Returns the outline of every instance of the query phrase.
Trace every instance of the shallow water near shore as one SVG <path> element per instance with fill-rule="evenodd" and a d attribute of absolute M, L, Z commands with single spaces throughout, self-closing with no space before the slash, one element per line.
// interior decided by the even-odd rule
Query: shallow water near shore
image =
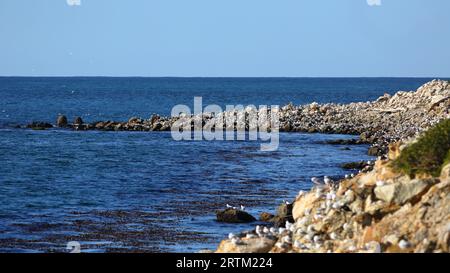
<path fill-rule="evenodd" d="M 214 210 L 224 208 L 227 203 L 238 206 L 243 203 L 254 216 L 263 211 L 271 210 L 284 199 L 291 200 L 295 191 L 311 188 L 310 177 L 332 174 L 341 175 L 345 173 L 338 165 L 352 160 L 366 158 L 367 145 L 353 146 L 343 152 L 341 145 L 323 145 L 320 141 L 349 137 L 335 135 L 281 134 L 280 149 L 275 152 L 260 152 L 259 142 L 239 141 L 211 142 L 175 142 L 168 133 L 96 132 L 75 132 L 59 130 L 40 131 L 18 130 L 1 130 L 0 135 L 1 186 L 0 193 L 1 199 L 0 250 L 5 251 L 63 251 L 68 241 L 80 241 L 85 251 L 195 251 L 212 247 L 229 232 L 252 228 L 244 223 L 239 225 L 216 223 Z"/>
<path fill-rule="evenodd" d="M 83 252 L 161 252 L 193 252 L 205 249 L 214 249 L 220 240 L 229 233 L 250 229 L 257 224 L 223 224 L 215 221 L 215 210 L 224 208 L 226 204 L 246 206 L 248 212 L 255 216 L 264 211 L 273 212 L 283 199 L 291 200 L 299 190 L 311 188 L 310 177 L 315 176 L 343 176 L 349 172 L 339 168 L 342 163 L 371 159 L 367 155 L 367 146 L 325 145 L 326 140 L 353 138 L 352 136 L 290 133 L 281 133 L 279 150 L 272 152 L 260 152 L 260 142 L 248 141 L 174 141 L 167 132 L 78 132 L 67 130 L 36 131 L 11 128 L 15 124 L 24 124 L 33 120 L 53 122 L 58 113 L 74 116 L 79 114 L 87 122 L 103 119 L 127 120 L 131 116 L 149 117 L 153 113 L 167 114 L 174 105 L 180 103 L 191 104 L 194 96 L 204 96 L 204 103 L 229 104 L 284 104 L 290 101 L 299 104 L 315 101 L 344 103 L 371 100 L 387 92 L 415 89 L 429 79 L 181 79 L 35 78 L 0 78 L 0 179 L 0 252 L 64 252 L 68 241 L 79 241 Z"/>

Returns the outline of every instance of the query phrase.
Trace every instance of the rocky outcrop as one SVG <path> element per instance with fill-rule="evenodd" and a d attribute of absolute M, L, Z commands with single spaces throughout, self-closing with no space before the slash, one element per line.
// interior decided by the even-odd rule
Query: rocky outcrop
<path fill-rule="evenodd" d="M 256 221 L 256 220 L 253 216 L 246 212 L 242 210 L 232 208 L 228 208 L 224 210 L 220 210 L 216 212 L 217 221 L 219 222 L 234 223 L 246 223 Z"/>
<path fill-rule="evenodd" d="M 333 103 L 323 104 L 314 103 L 296 106 L 291 103 L 279 109 L 279 131 L 292 132 L 325 133 L 351 134 L 360 136 L 359 140 L 336 141 L 331 144 L 355 144 L 368 143 L 373 145 L 369 150 L 369 155 L 383 155 L 387 153 L 388 144 L 405 138 L 412 137 L 441 120 L 450 117 L 450 81 L 434 80 L 424 85 L 414 92 L 406 92 L 400 91 L 393 95 L 386 94 L 374 101 L 345 104 L 337 104 Z M 197 121 L 206 128 L 212 128 L 218 121 L 222 121 L 224 129 L 238 129 L 233 121 L 242 121 L 243 125 L 239 129 L 255 128 L 256 124 L 249 122 L 248 117 L 254 115 L 259 116 L 260 112 L 255 109 L 248 107 L 243 110 L 236 110 L 217 114 L 205 113 L 201 115 L 189 116 L 182 114 L 177 117 L 162 117 L 156 114 L 147 119 L 133 117 L 126 122 L 108 121 L 101 121 L 88 124 L 84 124 L 76 119 L 72 128 L 76 130 L 134 131 L 169 131 L 174 123 L 177 122 L 191 129 Z M 265 118 L 263 123 L 270 126 L 271 118 Z"/>
<path fill-rule="evenodd" d="M 37 130 L 45 130 L 51 128 L 53 128 L 53 125 L 45 122 L 33 122 L 29 124 L 26 127 L 30 129 Z"/>
<path fill-rule="evenodd" d="M 380 159 L 375 162 L 372 170 L 366 173 L 361 173 L 350 179 L 345 179 L 334 185 L 315 186 L 309 193 L 300 192 L 293 205 L 292 214 L 294 223 L 287 223 L 279 229 L 257 227 L 249 236 L 245 233 L 232 240 L 223 240 L 216 252 L 246 252 L 256 250 L 260 252 L 285 253 L 290 252 L 296 253 L 303 252 L 322 253 L 326 252 L 341 253 L 358 252 L 362 253 L 427 252 L 450 252 L 450 164 L 446 163 L 438 177 L 427 175 L 417 176 L 413 178 L 393 168 L 391 163 L 400 155 L 402 150 L 416 141 L 414 140 L 407 143 L 399 143 L 390 146 L 390 152 L 387 159 Z M 266 248 L 256 248 L 264 242 Z M 268 242 L 273 246 L 268 250 Z M 251 240 L 245 239 L 251 236 Z"/>

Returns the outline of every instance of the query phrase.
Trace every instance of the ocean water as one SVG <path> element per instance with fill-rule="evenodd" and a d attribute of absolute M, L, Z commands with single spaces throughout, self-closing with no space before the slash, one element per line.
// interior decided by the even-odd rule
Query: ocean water
<path fill-rule="evenodd" d="M 326 145 L 325 140 L 348 138 L 355 136 L 289 133 L 281 133 L 279 150 L 272 152 L 262 152 L 257 141 L 174 141 L 168 132 L 76 132 L 58 129 L 39 131 L 13 128 L 17 124 L 25 124 L 34 120 L 53 122 L 58 114 L 64 114 L 71 118 L 77 115 L 90 122 L 98 120 L 125 120 L 133 116 L 149 117 L 152 113 L 169 114 L 172 107 L 177 104 L 192 105 L 194 96 L 202 96 L 204 104 L 214 103 L 224 107 L 228 104 L 281 105 L 288 103 L 332 102 L 343 103 L 372 100 L 386 93 L 415 89 L 431 79 L 329 79 L 265 78 L 0 78 L 0 252 L 63 252 L 69 241 L 79 241 L 83 252 L 123 251 L 130 252 L 157 251 L 186 252 L 213 249 L 226 234 L 252 228 L 255 224 L 223 224 L 215 221 L 215 211 L 229 204 L 237 206 L 243 204 L 254 217 L 263 211 L 274 212 L 276 206 L 284 200 L 291 200 L 299 190 L 311 188 L 310 177 L 327 175 L 339 178 L 349 172 L 339 168 L 342 163 L 371 159 L 366 154 L 367 146 Z"/>

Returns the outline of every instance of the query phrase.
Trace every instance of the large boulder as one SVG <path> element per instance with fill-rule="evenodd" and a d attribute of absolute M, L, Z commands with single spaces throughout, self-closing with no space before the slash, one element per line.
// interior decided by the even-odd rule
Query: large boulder
<path fill-rule="evenodd" d="M 274 217 L 269 221 L 276 227 L 284 227 L 287 221 L 288 222 L 294 222 L 293 213 L 293 204 L 289 203 L 285 203 L 283 202 L 277 209 L 277 213 L 275 217 Z"/>
<path fill-rule="evenodd" d="M 219 222 L 234 223 L 246 223 L 256 221 L 256 220 L 253 216 L 246 212 L 241 210 L 230 208 L 228 208 L 224 210 L 220 210 L 216 212 L 217 221 Z"/>
<path fill-rule="evenodd" d="M 386 202 L 398 205 L 402 205 L 410 201 L 418 201 L 423 194 L 427 191 L 434 181 L 432 180 L 422 180 L 416 179 L 409 181 L 404 181 L 397 183 L 390 184 L 376 187 L 374 191 L 377 198 Z"/>
<path fill-rule="evenodd" d="M 83 123 L 83 121 L 81 117 L 76 117 L 74 120 L 73 124 L 76 125 L 82 125 Z"/>
<path fill-rule="evenodd" d="M 59 115 L 56 122 L 56 126 L 59 127 L 67 127 L 68 123 L 67 117 L 63 115 Z"/>

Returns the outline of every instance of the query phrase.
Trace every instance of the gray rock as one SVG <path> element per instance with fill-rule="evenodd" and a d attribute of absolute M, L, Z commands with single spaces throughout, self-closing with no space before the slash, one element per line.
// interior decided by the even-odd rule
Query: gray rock
<path fill-rule="evenodd" d="M 414 179 L 416 180 L 407 181 L 381 186 L 376 187 L 374 191 L 377 198 L 386 202 L 395 204 L 402 205 L 410 201 L 415 201 L 421 197 L 428 189 L 433 183 L 429 180 L 422 180 Z"/>

